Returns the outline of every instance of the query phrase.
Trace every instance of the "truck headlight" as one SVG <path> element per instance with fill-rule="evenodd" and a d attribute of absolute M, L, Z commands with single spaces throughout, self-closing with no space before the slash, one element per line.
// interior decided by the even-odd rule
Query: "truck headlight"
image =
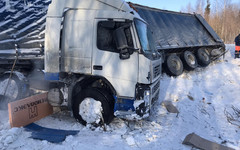
<path fill-rule="evenodd" d="M 145 106 L 148 106 L 150 103 L 150 90 L 145 90 L 144 93 L 144 98 Z"/>

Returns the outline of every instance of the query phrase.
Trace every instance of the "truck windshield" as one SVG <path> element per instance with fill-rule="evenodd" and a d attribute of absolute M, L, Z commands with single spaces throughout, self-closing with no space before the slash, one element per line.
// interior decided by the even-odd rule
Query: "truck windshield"
<path fill-rule="evenodd" d="M 152 33 L 145 23 L 140 20 L 136 19 L 134 20 L 136 28 L 138 35 L 142 48 L 142 49 L 144 53 L 155 52 L 155 45 L 152 35 Z"/>

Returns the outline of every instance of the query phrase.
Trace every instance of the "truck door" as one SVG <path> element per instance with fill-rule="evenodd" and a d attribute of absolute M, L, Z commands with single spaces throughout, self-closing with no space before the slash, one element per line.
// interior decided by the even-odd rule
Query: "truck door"
<path fill-rule="evenodd" d="M 135 47 L 133 35 L 132 23 L 126 23 L 125 20 L 119 21 L 95 19 L 95 26 L 96 24 L 94 39 L 96 40 L 96 44 L 93 47 L 93 58 L 92 62 L 93 68 L 92 73 L 95 75 L 99 75 L 104 77 L 108 79 L 114 87 L 118 93 L 122 96 L 134 97 L 135 91 L 135 87 L 138 80 L 138 52 L 133 52 L 130 54 L 130 58 L 124 59 L 120 59 L 120 52 L 117 48 L 114 36 L 114 31 L 119 28 L 125 26 L 128 24 L 131 25 L 124 30 L 127 41 L 127 45 L 132 48 Z"/>
<path fill-rule="evenodd" d="M 61 71 L 66 72 L 78 73 L 85 74 L 91 74 L 91 66 L 92 46 L 92 42 L 93 44 L 92 38 L 93 34 L 92 30 L 93 30 L 94 15 L 94 11 L 88 10 L 68 10 L 65 14 L 61 40 Z"/>

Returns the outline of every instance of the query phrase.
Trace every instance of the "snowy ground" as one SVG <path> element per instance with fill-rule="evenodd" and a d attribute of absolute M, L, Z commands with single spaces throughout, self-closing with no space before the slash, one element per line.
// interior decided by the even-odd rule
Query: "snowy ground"
<path fill-rule="evenodd" d="M 107 128 L 107 133 L 100 128 L 94 129 L 82 126 L 73 119 L 68 112 L 61 112 L 45 118 L 35 123 L 47 127 L 63 129 L 75 129 L 80 130 L 79 134 L 75 136 L 68 136 L 65 141 L 60 144 L 53 144 L 46 141 L 39 141 L 28 138 L 31 134 L 22 128 L 10 128 L 8 121 L 8 115 L 7 111 L 0 110 L 0 150 L 7 149 L 22 149 L 26 150 L 39 149 L 49 149 L 53 150 L 66 149 L 90 149 L 94 150 L 109 149 L 117 149 L 121 150 L 128 149 L 146 149 L 157 150 L 161 149 L 168 150 L 190 150 L 191 146 L 186 146 L 182 144 L 185 136 L 193 132 L 209 140 L 217 142 L 238 150 L 240 150 L 240 128 L 229 123 L 224 113 L 225 110 L 231 113 L 233 112 L 231 107 L 234 106 L 240 109 L 240 59 L 233 59 L 234 45 L 227 45 L 227 49 L 231 50 L 227 53 L 225 59 L 213 63 L 206 68 L 199 68 L 195 71 L 186 73 L 176 78 L 170 77 L 163 75 L 161 82 L 161 90 L 158 102 L 154 106 L 153 112 L 149 119 L 136 122 L 128 122 L 116 118 Z M 164 100 L 171 100 L 180 112 L 178 116 L 175 114 L 169 114 L 164 107 L 160 103 Z"/>

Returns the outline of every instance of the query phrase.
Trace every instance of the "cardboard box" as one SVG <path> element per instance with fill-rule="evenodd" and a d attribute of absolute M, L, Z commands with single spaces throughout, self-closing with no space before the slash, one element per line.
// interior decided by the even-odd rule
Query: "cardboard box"
<path fill-rule="evenodd" d="M 11 127 L 19 127 L 24 126 L 41 119 L 53 113 L 53 108 L 48 102 L 48 101 L 47 97 L 48 93 L 44 93 L 42 94 L 41 94 L 29 97 L 24 99 L 9 103 L 8 105 L 9 119 Z"/>

